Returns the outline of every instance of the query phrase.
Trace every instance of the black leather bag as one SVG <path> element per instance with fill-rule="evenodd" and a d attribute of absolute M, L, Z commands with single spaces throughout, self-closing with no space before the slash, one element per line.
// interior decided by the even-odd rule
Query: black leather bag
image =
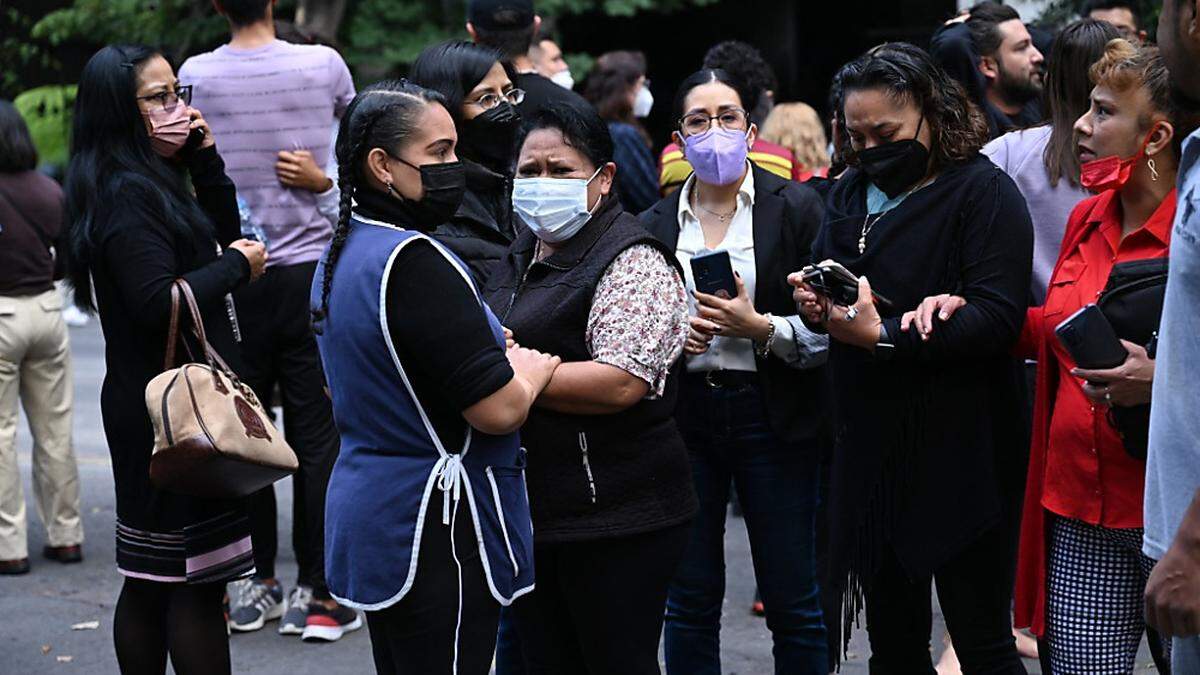
<path fill-rule="evenodd" d="M 1122 262 L 1114 266 L 1097 303 L 1119 338 L 1144 346 L 1152 359 L 1155 355 L 1168 271 L 1168 257 Z M 1110 408 L 1110 419 L 1120 435 L 1127 453 L 1132 457 L 1143 460 L 1147 457 L 1150 404 L 1127 407 L 1114 406 Z"/>

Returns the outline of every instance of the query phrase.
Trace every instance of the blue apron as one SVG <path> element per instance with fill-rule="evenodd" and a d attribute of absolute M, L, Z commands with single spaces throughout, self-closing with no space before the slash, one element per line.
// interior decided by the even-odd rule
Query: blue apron
<path fill-rule="evenodd" d="M 424 235 L 354 215 L 352 229 L 338 259 L 329 298 L 330 316 L 321 321 L 317 341 L 331 395 L 341 446 L 327 492 L 325 536 L 325 572 L 330 592 L 339 602 L 358 609 L 381 610 L 401 600 L 414 583 L 423 536 L 449 537 L 459 508 L 469 508 L 490 593 L 503 606 L 533 589 L 532 529 L 524 475 L 524 458 L 517 433 L 493 437 L 468 427 L 463 448 L 443 448 L 392 347 L 385 309 L 387 273 L 405 245 L 421 239 L 432 242 L 479 295 L 464 266 L 453 254 Z M 315 272 L 310 304 L 320 307 L 324 259 Z M 424 533 L 428 507 L 441 510 L 443 526 Z M 491 311 L 481 303 L 498 344 L 504 345 L 502 329 Z"/>

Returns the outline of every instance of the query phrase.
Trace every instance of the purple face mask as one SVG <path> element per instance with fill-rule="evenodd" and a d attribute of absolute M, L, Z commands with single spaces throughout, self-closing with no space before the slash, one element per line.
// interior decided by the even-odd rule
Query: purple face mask
<path fill-rule="evenodd" d="M 707 183 L 717 185 L 728 185 L 741 177 L 744 171 L 748 152 L 747 132 L 725 129 L 714 126 L 704 133 L 687 137 L 685 141 L 685 156 L 699 179 Z"/>

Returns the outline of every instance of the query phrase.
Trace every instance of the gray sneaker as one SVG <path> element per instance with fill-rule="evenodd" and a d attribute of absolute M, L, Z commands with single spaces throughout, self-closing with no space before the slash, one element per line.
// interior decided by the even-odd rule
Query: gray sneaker
<path fill-rule="evenodd" d="M 302 635 L 305 629 L 309 605 L 312 598 L 312 590 L 309 586 L 297 585 L 288 596 L 286 607 L 281 620 L 278 632 L 283 635 Z"/>
<path fill-rule="evenodd" d="M 281 584 L 269 585 L 258 579 L 246 579 L 230 583 L 231 608 L 229 624 L 232 631 L 247 632 L 259 630 L 268 621 L 280 618 L 283 613 L 283 590 Z"/>

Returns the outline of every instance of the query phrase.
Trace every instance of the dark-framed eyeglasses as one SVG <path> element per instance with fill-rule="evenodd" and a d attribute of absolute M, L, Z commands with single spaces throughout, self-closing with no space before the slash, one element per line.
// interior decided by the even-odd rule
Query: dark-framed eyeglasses
<path fill-rule="evenodd" d="M 173 90 L 168 90 L 153 94 L 137 97 L 137 100 L 144 100 L 154 102 L 164 111 L 172 111 L 181 100 L 184 105 L 190 105 L 192 98 L 193 85 L 179 85 Z"/>
<path fill-rule="evenodd" d="M 470 104 L 479 106 L 485 110 L 493 109 L 505 101 L 515 106 L 521 104 L 525 97 L 525 91 L 520 89 L 512 89 L 501 95 L 497 95 L 493 93 L 488 93 L 484 94 Z"/>
<path fill-rule="evenodd" d="M 744 131 L 748 126 L 748 115 L 744 109 L 732 107 L 721 111 L 716 115 L 710 115 L 705 112 L 694 112 L 683 116 L 679 122 L 680 128 L 684 135 L 696 135 L 704 133 L 710 129 L 714 120 L 722 129 Z"/>

